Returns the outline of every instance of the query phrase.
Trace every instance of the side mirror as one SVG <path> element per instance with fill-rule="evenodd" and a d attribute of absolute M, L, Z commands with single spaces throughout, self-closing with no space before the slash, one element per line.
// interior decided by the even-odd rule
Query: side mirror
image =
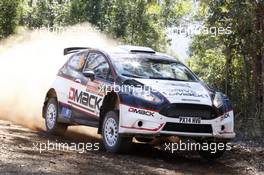
<path fill-rule="evenodd" d="M 89 78 L 93 81 L 95 79 L 95 75 L 94 71 L 90 70 L 84 70 L 83 72 L 84 76 Z"/>

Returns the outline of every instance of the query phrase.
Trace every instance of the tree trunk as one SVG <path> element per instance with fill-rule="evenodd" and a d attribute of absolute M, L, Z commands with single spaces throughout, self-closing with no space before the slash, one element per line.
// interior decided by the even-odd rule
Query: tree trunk
<path fill-rule="evenodd" d="M 264 44 L 263 46 L 264 33 L 263 29 L 264 9 L 264 5 L 263 3 L 258 1 L 254 1 L 256 18 L 255 25 L 256 32 L 255 33 L 256 36 L 254 42 L 255 48 L 253 54 L 253 62 L 254 60 L 253 69 L 253 78 L 254 82 L 255 98 L 255 111 L 256 111 L 254 119 L 255 123 L 254 127 L 255 129 L 255 136 L 260 137 L 264 134 L 263 127 L 263 120 L 264 116 L 263 109 L 263 92 L 264 94 L 263 84 L 264 78 L 263 80 L 264 72 L 263 66 L 264 61 L 263 54 L 263 50 Z"/>
<path fill-rule="evenodd" d="M 231 47 L 227 46 L 229 47 L 226 47 L 225 52 L 226 61 L 225 66 L 225 74 L 226 72 L 225 79 L 225 94 L 228 96 L 230 96 L 229 90 L 231 89 L 230 84 L 230 76 L 232 64 L 231 51 Z"/>

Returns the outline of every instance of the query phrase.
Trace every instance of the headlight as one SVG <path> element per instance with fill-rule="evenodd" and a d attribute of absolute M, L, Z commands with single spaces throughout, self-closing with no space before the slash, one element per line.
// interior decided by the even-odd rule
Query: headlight
<path fill-rule="evenodd" d="M 157 103 L 161 102 L 161 99 L 155 95 L 148 91 L 146 91 L 142 89 L 138 89 L 133 91 L 132 90 L 132 95 L 133 95 L 139 98 L 149 101 Z"/>
<path fill-rule="evenodd" d="M 216 92 L 214 98 L 213 102 L 214 106 L 218 108 L 222 106 L 223 104 L 223 100 L 222 96 L 220 92 Z"/>

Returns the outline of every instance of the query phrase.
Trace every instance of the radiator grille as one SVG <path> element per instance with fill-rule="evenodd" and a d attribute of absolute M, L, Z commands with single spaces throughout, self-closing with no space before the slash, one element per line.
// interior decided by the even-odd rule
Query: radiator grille
<path fill-rule="evenodd" d="M 172 123 L 168 122 L 168 124 L 167 122 L 162 130 L 164 131 L 181 132 L 200 133 L 212 133 L 212 126 L 209 124 L 188 124 L 176 123 Z"/>
<path fill-rule="evenodd" d="M 207 119 L 211 119 L 216 118 L 217 115 L 216 114 L 212 108 L 212 107 L 204 105 L 185 104 L 173 104 L 163 108 L 159 113 L 168 117 L 175 118 L 179 118 L 179 116 L 190 117 L 199 117 L 206 120 Z"/>

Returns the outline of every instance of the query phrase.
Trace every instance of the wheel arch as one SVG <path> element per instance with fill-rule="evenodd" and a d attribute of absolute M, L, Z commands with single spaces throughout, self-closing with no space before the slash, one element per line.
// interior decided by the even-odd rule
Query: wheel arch
<path fill-rule="evenodd" d="M 55 89 L 53 88 L 49 89 L 49 90 L 46 94 L 44 102 L 42 109 L 42 117 L 45 118 L 44 112 L 48 101 L 50 98 L 56 98 L 57 100 L 57 94 Z"/>
<path fill-rule="evenodd" d="M 116 92 L 112 91 L 113 92 L 108 92 L 106 96 L 105 96 L 101 106 L 100 108 L 99 121 L 98 130 L 98 134 L 101 134 L 102 132 L 102 126 L 106 113 L 112 110 L 116 110 L 119 111 L 119 107 L 120 101 L 119 96 Z"/>

